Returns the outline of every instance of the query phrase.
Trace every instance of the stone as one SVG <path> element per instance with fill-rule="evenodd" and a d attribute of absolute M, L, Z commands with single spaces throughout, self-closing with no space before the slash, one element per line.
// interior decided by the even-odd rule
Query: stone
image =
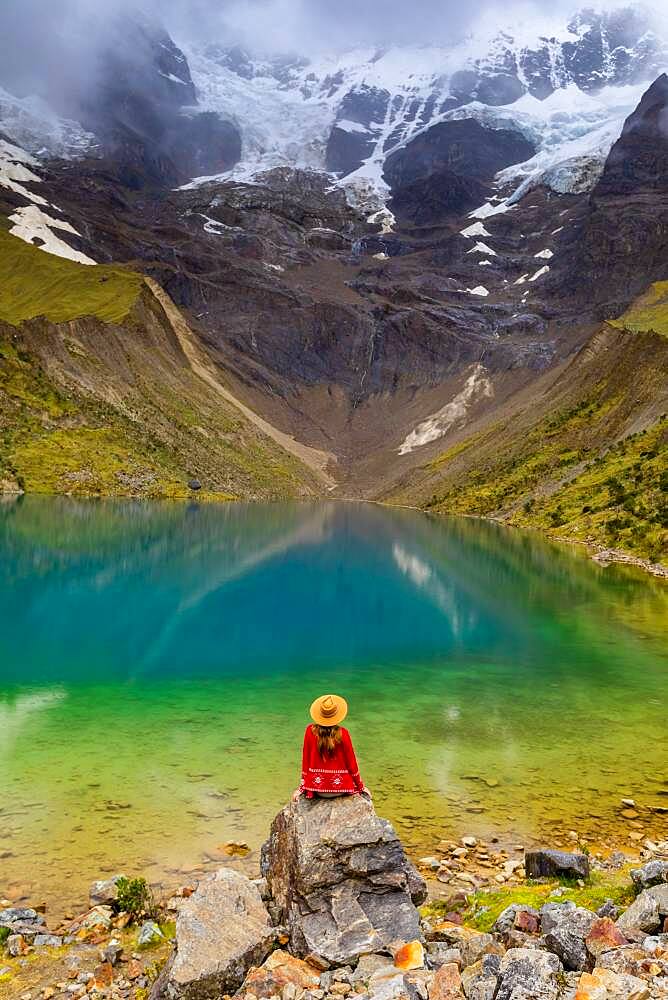
<path fill-rule="evenodd" d="M 467 848 L 476 848 L 478 841 L 474 836 L 464 836 L 461 840 L 462 845 Z"/>
<path fill-rule="evenodd" d="M 28 943 L 27 942 L 22 934 L 11 934 L 6 940 L 5 948 L 10 957 L 16 958 L 27 953 L 29 949 Z"/>
<path fill-rule="evenodd" d="M 520 910 L 515 914 L 514 929 L 530 934 L 538 934 L 540 931 L 540 920 L 538 914 L 534 914 L 525 910 Z"/>
<path fill-rule="evenodd" d="M 111 963 L 103 963 L 96 967 L 93 973 L 93 978 L 95 985 L 98 989 L 103 989 L 112 985 L 113 979 L 113 968 Z"/>
<path fill-rule="evenodd" d="M 393 1000 L 400 997 L 407 997 L 407 992 L 403 974 L 393 966 L 387 964 L 374 972 L 369 979 L 368 986 L 369 997 L 373 1000 Z"/>
<path fill-rule="evenodd" d="M 650 933 L 657 931 L 661 928 L 663 916 L 668 915 L 668 884 L 661 884 L 643 890 L 632 903 L 617 920 L 617 926 L 624 934 L 635 930 Z"/>
<path fill-rule="evenodd" d="M 100 957 L 103 962 L 109 962 L 112 966 L 116 964 L 120 958 L 123 952 L 123 947 L 117 939 L 111 939 L 107 945 L 104 948 L 100 949 Z"/>
<path fill-rule="evenodd" d="M 613 901 L 614 900 L 608 898 L 599 908 L 596 912 L 599 917 L 609 917 L 613 920 L 616 920 L 620 914 L 621 910 Z"/>
<path fill-rule="evenodd" d="M 575 1000 L 646 1000 L 651 996 L 648 984 L 641 979 L 626 975 L 619 975 L 606 969 L 596 969 L 591 973 L 583 973 L 580 977 L 575 995 Z"/>
<path fill-rule="evenodd" d="M 585 940 L 586 950 L 595 958 L 605 951 L 628 944 L 627 940 L 610 917 L 599 917 L 593 922 Z"/>
<path fill-rule="evenodd" d="M 455 963 L 462 969 L 463 961 L 461 951 L 457 948 L 445 942 L 428 942 L 427 949 L 429 967 L 435 969 L 439 968 L 442 964 Z"/>
<path fill-rule="evenodd" d="M 577 907 L 571 901 L 562 903 L 547 903 L 540 909 L 541 925 L 546 947 L 560 958 L 566 968 L 574 971 L 586 969 L 589 963 L 589 955 L 585 942 L 594 924 L 598 919 L 595 913 L 584 908 Z"/>
<path fill-rule="evenodd" d="M 117 874 L 108 879 L 98 880 L 92 883 L 89 889 L 89 900 L 92 908 L 98 905 L 112 906 L 117 902 L 117 884 L 120 879 L 127 877 L 121 874 Z"/>
<path fill-rule="evenodd" d="M 433 979 L 430 990 L 429 995 L 430 1000 L 457 1000 L 457 998 L 464 997 L 460 972 L 456 963 L 448 963 L 441 966 L 436 972 Z"/>
<path fill-rule="evenodd" d="M 203 881 L 179 909 L 176 922 L 176 953 L 156 981 L 150 995 L 152 1000 L 164 997 L 170 1000 L 207 1000 L 212 996 L 235 992 L 241 985 L 251 967 L 261 965 L 269 953 L 275 938 L 269 915 L 256 886 L 243 874 L 229 869 L 220 869 L 211 880 Z"/>
<path fill-rule="evenodd" d="M 38 912 L 30 908 L 21 908 L 11 907 L 0 910 L 0 926 L 10 926 L 14 924 L 45 924 L 45 919 Z"/>
<path fill-rule="evenodd" d="M 316 969 L 303 960 L 294 957 L 285 951 L 278 949 L 270 954 L 261 967 L 252 968 L 246 977 L 240 992 L 253 994 L 257 998 L 269 998 L 276 995 L 281 996 L 286 985 L 291 984 L 303 990 L 317 990 L 320 983 L 320 977 Z"/>
<path fill-rule="evenodd" d="M 47 933 L 42 934 L 37 934 L 33 939 L 32 943 L 34 947 L 61 947 L 63 940 L 61 936 Z"/>
<path fill-rule="evenodd" d="M 197 479 L 192 479 L 188 481 L 188 488 L 193 491 L 199 491 L 201 488 L 201 482 Z"/>
<path fill-rule="evenodd" d="M 632 869 L 630 873 L 635 884 L 641 889 L 645 889 L 659 884 L 668 882 L 668 861 L 656 860 L 652 860 L 637 869 Z"/>
<path fill-rule="evenodd" d="M 530 906 L 522 904 L 509 904 L 499 915 L 493 927 L 493 931 L 499 935 L 504 936 L 514 929 L 518 914 L 522 913 L 532 916 L 540 926 L 540 916 L 539 911 Z"/>
<path fill-rule="evenodd" d="M 425 953 L 423 943 L 418 940 L 414 940 L 403 945 L 394 952 L 394 963 L 395 967 L 403 971 L 407 971 L 420 968 L 424 966 Z"/>
<path fill-rule="evenodd" d="M 499 956 L 491 955 L 484 958 L 466 969 L 462 973 L 462 985 L 467 1000 L 494 1000 L 499 980 L 500 960 Z"/>
<path fill-rule="evenodd" d="M 415 905 L 426 899 L 426 886 L 423 879 L 408 861 L 402 845 L 390 823 L 377 816 L 371 802 L 362 795 L 328 799 L 301 799 L 286 806 L 273 821 L 269 840 L 262 848 L 262 870 L 267 879 L 272 896 L 280 911 L 280 920 L 288 929 L 292 953 L 302 957 L 313 951 L 335 965 L 347 963 L 363 953 L 389 949 L 399 941 L 409 941 L 420 938 L 419 916 Z"/>
<path fill-rule="evenodd" d="M 601 953 L 596 961 L 596 968 L 604 968 L 619 974 L 626 974 L 635 975 L 641 972 L 647 959 L 647 953 L 638 944 L 630 944 Z"/>
<path fill-rule="evenodd" d="M 133 958 L 128 964 L 125 972 L 125 976 L 129 981 L 133 982 L 141 977 L 144 971 L 140 962 Z"/>
<path fill-rule="evenodd" d="M 158 944 L 164 941 L 165 937 L 159 926 L 153 920 L 148 920 L 143 923 L 138 934 L 137 943 L 138 948 L 147 948 Z"/>
<path fill-rule="evenodd" d="M 356 967 L 351 977 L 352 984 L 363 983 L 368 983 L 371 977 L 374 973 L 387 966 L 388 962 L 387 956 L 375 954 L 363 954 L 360 957 Z"/>
<path fill-rule="evenodd" d="M 107 930 L 111 929 L 113 915 L 113 911 L 111 907 L 102 905 L 98 905 L 88 911 L 74 920 L 69 928 L 69 933 L 77 933 L 82 931 L 101 930 Z"/>
<path fill-rule="evenodd" d="M 435 926 L 434 931 L 440 934 L 442 939 L 459 950 L 464 968 L 478 961 L 486 954 L 493 954 L 502 955 L 506 949 L 491 934 L 480 932 L 470 928 L 445 922 Z"/>
<path fill-rule="evenodd" d="M 555 850 L 539 850 L 526 853 L 525 859 L 525 870 L 527 878 L 555 877 L 580 878 L 587 879 L 590 871 L 589 860 L 585 854 Z"/>
<path fill-rule="evenodd" d="M 563 970 L 562 964 L 556 955 L 541 950 L 520 948 L 507 951 L 499 966 L 500 981 L 495 1000 L 556 1000 L 559 994 L 559 976 Z"/>

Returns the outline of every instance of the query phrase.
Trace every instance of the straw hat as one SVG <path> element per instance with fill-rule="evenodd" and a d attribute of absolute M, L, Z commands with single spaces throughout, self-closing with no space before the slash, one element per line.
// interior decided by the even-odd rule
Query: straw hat
<path fill-rule="evenodd" d="M 312 704 L 310 708 L 310 714 L 315 723 L 322 726 L 335 726 L 342 722 L 346 717 L 348 710 L 348 705 L 344 698 L 333 694 L 327 694 L 316 699 Z"/>

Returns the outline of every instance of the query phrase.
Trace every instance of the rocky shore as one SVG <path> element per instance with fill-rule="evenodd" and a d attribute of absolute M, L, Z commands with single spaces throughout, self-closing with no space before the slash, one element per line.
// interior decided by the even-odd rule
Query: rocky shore
<path fill-rule="evenodd" d="M 391 823 L 377 816 L 371 803 L 361 797 L 291 802 L 276 816 L 261 855 L 261 871 L 253 878 L 231 867 L 222 867 L 156 901 L 143 879 L 118 876 L 91 885 L 89 911 L 50 929 L 43 914 L 31 907 L 0 907 L 0 997 L 21 1000 L 79 1000 L 87 996 L 119 1000 L 333 1000 L 577 1000 L 657 1000 L 668 997 L 668 841 L 640 844 L 634 857 L 617 852 L 606 859 L 591 857 L 586 851 L 538 849 L 500 863 L 490 846 L 470 836 L 412 865 Z M 458 867 L 455 883 L 447 872 Z"/>

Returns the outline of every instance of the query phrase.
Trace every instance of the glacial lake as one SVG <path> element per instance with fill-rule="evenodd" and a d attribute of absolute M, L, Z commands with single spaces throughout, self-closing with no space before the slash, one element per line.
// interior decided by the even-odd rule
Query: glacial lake
<path fill-rule="evenodd" d="M 570 829 L 593 842 L 637 845 L 638 837 L 668 835 L 668 645 L 668 585 L 627 568 L 601 568 L 580 552 L 486 522 L 436 517 L 361 503 L 207 505 L 26 497 L 0 503 L 0 898 L 44 900 L 55 910 L 84 903 L 88 881 L 113 871 L 145 874 L 151 881 L 175 884 L 200 867 L 222 863 L 221 845 L 230 840 L 247 840 L 253 869 L 272 818 L 298 783 L 302 735 L 311 699 L 331 689 L 350 700 L 349 727 L 378 811 L 392 820 L 413 854 L 429 853 L 441 839 L 471 833 L 509 845 L 567 841 Z M 636 799 L 640 818 L 620 817 L 622 796 Z"/>

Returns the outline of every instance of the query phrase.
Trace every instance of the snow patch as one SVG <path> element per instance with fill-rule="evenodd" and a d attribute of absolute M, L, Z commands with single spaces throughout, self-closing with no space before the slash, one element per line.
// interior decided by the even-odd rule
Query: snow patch
<path fill-rule="evenodd" d="M 52 232 L 56 229 L 79 236 L 77 230 L 64 220 L 55 219 L 45 213 L 36 205 L 29 205 L 18 209 L 9 217 L 9 221 L 15 223 L 9 232 L 30 244 L 37 238 L 44 242 L 39 245 L 39 249 L 57 256 L 88 265 L 93 265 L 97 262 L 71 247 Z"/>
<path fill-rule="evenodd" d="M 478 208 L 469 213 L 469 218 L 484 219 L 488 218 L 493 215 L 502 214 L 509 211 L 512 207 L 504 201 L 496 205 L 489 201 Z"/>
<path fill-rule="evenodd" d="M 476 253 L 482 253 L 487 254 L 491 256 L 495 256 L 497 255 L 495 251 L 483 242 L 477 242 L 472 248 L 467 251 L 467 254 Z"/>
<path fill-rule="evenodd" d="M 483 297 L 487 297 L 489 294 L 489 292 L 484 286 L 480 285 L 470 289 L 465 289 L 469 294 L 478 296 Z"/>
<path fill-rule="evenodd" d="M 479 266 L 491 266 L 492 262 L 488 260 L 484 260 L 479 262 Z"/>
<path fill-rule="evenodd" d="M 464 420 L 471 405 L 476 401 L 493 396 L 493 387 L 482 364 L 478 363 L 472 367 L 461 391 L 447 404 L 435 414 L 424 421 L 408 434 L 398 450 L 399 455 L 409 454 L 417 448 L 444 436 L 456 423 Z"/>
<path fill-rule="evenodd" d="M 550 267 L 546 264 L 533 274 L 529 279 L 530 282 L 534 282 L 544 275 L 550 271 Z"/>
<path fill-rule="evenodd" d="M 47 206 L 48 202 L 42 197 L 24 187 L 24 183 L 41 183 L 41 178 L 28 168 L 27 164 L 36 165 L 37 160 L 24 150 L 4 140 L 0 140 L 0 186 L 13 192 L 36 204 Z"/>
<path fill-rule="evenodd" d="M 351 133 L 357 133 L 368 134 L 371 130 L 360 123 L 344 119 L 336 121 L 335 127 L 343 131 Z"/>
<path fill-rule="evenodd" d="M 472 237 L 481 236 L 488 237 L 492 235 L 487 231 L 482 222 L 477 222 L 460 231 L 460 234 L 468 238 Z"/>
<path fill-rule="evenodd" d="M 546 259 L 551 259 L 554 255 L 553 251 L 547 248 L 533 255 L 535 258 Z"/>

